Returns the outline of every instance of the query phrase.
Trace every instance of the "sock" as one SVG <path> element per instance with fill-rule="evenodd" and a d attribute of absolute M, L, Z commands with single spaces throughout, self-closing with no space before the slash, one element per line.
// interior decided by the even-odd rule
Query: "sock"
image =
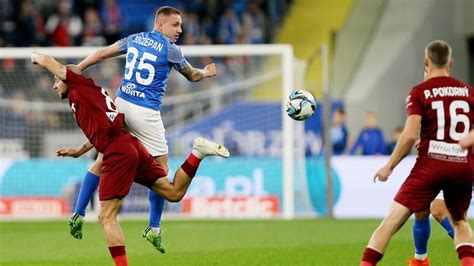
<path fill-rule="evenodd" d="M 474 265 L 474 258 L 472 257 L 463 257 L 461 260 L 461 266 L 470 266 Z"/>
<path fill-rule="evenodd" d="M 202 154 L 202 153 L 195 149 L 192 149 L 191 154 L 192 154 L 199 159 L 203 160 L 202 159 L 206 156 Z"/>
<path fill-rule="evenodd" d="M 161 227 L 151 227 L 152 232 L 156 235 L 159 235 L 161 231 L 160 228 Z"/>
<path fill-rule="evenodd" d="M 459 244 L 456 248 L 456 250 L 462 266 L 470 266 L 474 265 L 474 248 L 472 244 L 468 243 L 461 243 L 463 244 Z"/>
<path fill-rule="evenodd" d="M 114 247 L 109 247 L 109 250 L 112 257 L 116 266 L 128 266 L 128 262 L 126 254 L 125 246 L 112 246 Z"/>
<path fill-rule="evenodd" d="M 164 204 L 164 199 L 153 191 L 149 189 L 148 194 L 148 196 L 150 204 L 149 215 L 149 225 L 152 229 L 155 234 L 159 234 L 159 230 Z"/>
<path fill-rule="evenodd" d="M 85 176 L 77 199 L 76 206 L 74 212 L 84 217 L 85 215 L 86 208 L 94 192 L 96 191 L 99 184 L 99 177 L 91 172 L 87 172 Z"/>
<path fill-rule="evenodd" d="M 413 235 L 415 247 L 415 258 L 423 261 L 427 256 L 427 252 L 428 240 L 430 236 L 430 222 L 429 218 L 424 219 L 426 220 L 419 220 L 415 219 L 413 227 Z"/>
<path fill-rule="evenodd" d="M 363 266 L 372 266 L 377 264 L 377 262 L 381 260 L 383 256 L 383 254 L 369 247 L 366 247 L 364 251 L 362 260 L 360 265 Z"/>
<path fill-rule="evenodd" d="M 454 230 L 447 216 L 443 221 L 440 222 L 441 226 L 446 230 L 448 234 L 451 238 L 452 239 L 454 239 Z"/>
<path fill-rule="evenodd" d="M 188 157 L 186 161 L 181 165 L 182 170 L 191 177 L 194 177 L 196 173 L 200 163 L 202 159 L 191 153 Z"/>

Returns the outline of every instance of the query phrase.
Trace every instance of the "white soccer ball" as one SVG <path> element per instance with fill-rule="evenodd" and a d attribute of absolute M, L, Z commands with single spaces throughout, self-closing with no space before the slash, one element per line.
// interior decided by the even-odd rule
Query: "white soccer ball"
<path fill-rule="evenodd" d="M 285 109 L 286 107 L 286 112 L 291 118 L 296 120 L 301 121 L 305 120 L 313 115 L 315 111 L 316 107 L 316 103 L 314 97 L 310 92 L 303 90 L 295 90 L 289 94 L 287 99 Z"/>

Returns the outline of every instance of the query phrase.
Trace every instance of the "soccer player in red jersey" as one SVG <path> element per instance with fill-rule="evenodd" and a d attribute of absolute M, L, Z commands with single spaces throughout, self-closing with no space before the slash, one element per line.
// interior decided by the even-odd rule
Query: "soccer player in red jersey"
<path fill-rule="evenodd" d="M 452 49 L 446 41 L 433 41 L 426 46 L 424 63 L 426 70 L 425 81 L 412 89 L 407 97 L 406 106 L 408 116 L 402 133 L 395 149 L 386 165 L 375 174 L 374 180 L 385 182 L 398 164 L 410 151 L 417 137 L 419 129 L 421 139 L 416 164 L 395 197 L 389 213 L 372 235 L 363 254 L 361 266 L 375 265 L 381 260 L 391 238 L 413 213 L 429 210 L 430 204 L 442 189 L 446 205 L 451 215 L 455 233 L 455 247 L 462 265 L 474 265 L 474 254 L 471 229 L 466 218 L 467 210 L 470 204 L 472 188 L 471 148 L 462 149 L 457 142 L 469 132 L 474 119 L 474 90 L 464 83 L 449 76 L 450 69 L 453 62 L 451 57 Z"/>
<path fill-rule="evenodd" d="M 192 153 L 176 172 L 172 183 L 166 178 L 167 172 L 154 159 L 138 139 L 130 135 L 124 128 L 124 115 L 117 112 L 113 101 L 107 94 L 105 90 L 95 85 L 92 79 L 82 76 L 79 69 L 74 66 L 64 66 L 50 56 L 33 52 L 31 56 L 32 63 L 41 65 L 55 75 L 55 80 L 54 88 L 61 99 L 69 98 L 69 103 L 77 123 L 94 147 L 103 154 L 102 174 L 100 175 L 99 190 L 100 208 L 99 219 L 102 225 L 110 252 L 116 265 L 128 265 L 125 249 L 125 241 L 123 233 L 116 218 L 123 199 L 128 193 L 133 181 L 146 186 L 169 201 L 176 202 L 182 199 L 203 158 L 212 155 L 228 157 L 229 153 L 227 149 L 221 145 L 200 137 L 194 140 Z"/>

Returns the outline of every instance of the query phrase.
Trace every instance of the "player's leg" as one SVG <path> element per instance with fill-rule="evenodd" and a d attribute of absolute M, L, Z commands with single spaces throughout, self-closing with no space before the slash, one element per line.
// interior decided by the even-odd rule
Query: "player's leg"
<path fill-rule="evenodd" d="M 411 212 L 408 208 L 394 201 L 392 204 L 389 214 L 387 215 L 379 226 L 375 231 L 371 237 L 367 246 L 364 251 L 362 260 L 360 264 L 362 266 L 369 266 L 376 265 L 378 261 L 380 261 L 388 245 L 391 238 L 401 227 L 410 216 Z"/>
<path fill-rule="evenodd" d="M 453 239 L 454 239 L 454 230 L 450 222 L 449 213 L 446 206 L 444 199 L 444 197 L 438 197 L 432 202 L 431 206 L 430 211 L 432 215 L 440 224 L 447 232 L 449 236 Z"/>
<path fill-rule="evenodd" d="M 100 201 L 100 205 L 99 220 L 102 225 L 109 250 L 112 257 L 116 266 L 124 266 L 128 264 L 125 247 L 125 238 L 120 225 L 117 220 L 117 215 L 123 199 L 115 198 L 113 199 Z"/>
<path fill-rule="evenodd" d="M 429 215 L 431 214 L 429 210 L 424 211 L 420 211 L 414 213 L 415 218 L 413 228 L 413 235 L 415 247 L 415 256 L 409 261 L 409 265 L 414 266 L 418 266 L 429 265 L 429 262 L 427 256 L 428 240 L 430 236 L 430 232 L 431 232 Z"/>
<path fill-rule="evenodd" d="M 165 253 L 165 247 L 162 241 L 161 228 L 160 230 L 162 211 L 163 213 L 164 202 L 164 198 L 159 195 L 150 189 L 148 192 L 149 202 L 150 202 L 149 221 L 149 225 L 145 229 L 142 234 L 143 238 L 149 242 L 161 253 Z M 168 156 L 167 154 L 160 156 L 153 157 L 157 161 L 166 172 L 168 172 Z"/>
<path fill-rule="evenodd" d="M 192 151 L 185 162 L 177 170 L 174 176 L 173 182 L 171 184 L 166 178 L 159 178 L 152 187 L 153 190 L 161 195 L 169 201 L 174 202 L 180 201 L 185 194 L 189 186 L 199 167 L 201 160 L 208 156 L 218 156 L 226 158 L 230 156 L 229 152 L 223 145 L 213 142 L 202 137 L 197 137 L 193 142 L 193 146 Z"/>
<path fill-rule="evenodd" d="M 134 136 L 138 138 L 146 149 L 162 167 L 168 173 L 168 148 L 165 136 L 165 129 L 162 121 L 160 112 L 139 106 L 128 102 L 119 97 L 115 99 L 116 106 L 118 111 L 125 114 L 126 125 L 130 133 Z M 150 205 L 149 214 L 149 223 L 142 234 L 143 238 L 150 242 L 161 253 L 165 253 L 165 248 L 162 243 L 160 232 L 161 217 L 164 205 L 164 199 L 151 190 L 147 193 Z"/>
<path fill-rule="evenodd" d="M 459 220 L 453 220 L 454 234 L 454 241 L 456 250 L 462 266 L 470 266 L 474 265 L 474 246 L 472 240 L 472 231 L 465 214 L 464 214 L 463 218 Z"/>
<path fill-rule="evenodd" d="M 99 177 L 101 173 L 102 161 L 103 155 L 99 152 L 95 161 L 86 174 L 83 180 L 79 194 L 77 199 L 76 206 L 74 212 L 68 221 L 70 233 L 74 238 L 78 239 L 82 239 L 82 233 L 83 221 L 85 213 L 87 206 L 91 199 L 99 184 Z"/>
<path fill-rule="evenodd" d="M 451 220 L 454 230 L 454 243 L 462 266 L 468 265 L 470 266 L 474 265 L 474 248 L 472 240 L 472 231 L 467 219 L 467 211 L 470 205 L 472 192 L 471 179 L 471 168 L 469 167 L 464 175 L 454 176 L 445 185 L 444 189 L 445 204 L 450 214 Z"/>
<path fill-rule="evenodd" d="M 111 254 L 114 259 L 115 265 L 128 265 L 125 249 L 125 242 L 122 230 L 117 220 L 117 215 L 123 199 L 129 192 L 137 173 L 140 160 L 139 153 L 132 137 L 127 134 L 113 140 L 107 147 L 103 157 L 102 168 L 102 173 L 100 178 L 99 189 L 100 208 L 99 219 L 102 224 L 108 246 Z"/>
<path fill-rule="evenodd" d="M 151 190 L 149 190 L 150 213 L 149 220 L 149 226 L 154 234 L 159 234 L 160 232 L 161 217 L 162 215 L 164 204 L 164 199 L 160 196 Z M 159 156 L 153 157 L 167 173 L 169 169 L 168 166 L 168 155 L 167 154 Z"/>

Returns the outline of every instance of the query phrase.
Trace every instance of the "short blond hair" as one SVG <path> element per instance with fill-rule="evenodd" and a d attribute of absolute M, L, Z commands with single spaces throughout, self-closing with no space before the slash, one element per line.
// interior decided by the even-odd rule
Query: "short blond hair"
<path fill-rule="evenodd" d="M 174 14 L 181 15 L 181 11 L 176 8 L 169 6 L 162 6 L 156 11 L 155 18 L 155 22 L 158 21 L 158 18 L 160 15 L 167 16 Z"/>
<path fill-rule="evenodd" d="M 426 46 L 425 51 L 425 57 L 429 59 L 434 65 L 440 68 L 444 67 L 450 62 L 452 54 L 452 49 L 450 45 L 446 41 L 440 40 L 436 40 L 431 42 Z"/>

